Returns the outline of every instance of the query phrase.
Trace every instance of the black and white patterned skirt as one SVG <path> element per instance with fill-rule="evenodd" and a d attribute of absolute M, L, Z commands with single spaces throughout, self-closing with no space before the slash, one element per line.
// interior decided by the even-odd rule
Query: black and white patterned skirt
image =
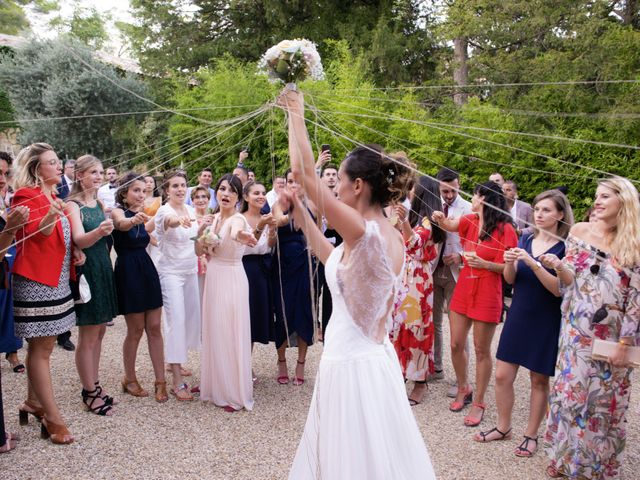
<path fill-rule="evenodd" d="M 53 287 L 28 279 L 17 274 L 13 275 L 13 292 L 15 336 L 27 339 L 35 337 L 56 336 L 69 330 L 75 325 L 75 316 L 74 303 L 69 284 L 71 253 L 71 240 L 69 224 L 66 218 L 62 216 L 62 220 L 66 250 L 58 286 Z"/>

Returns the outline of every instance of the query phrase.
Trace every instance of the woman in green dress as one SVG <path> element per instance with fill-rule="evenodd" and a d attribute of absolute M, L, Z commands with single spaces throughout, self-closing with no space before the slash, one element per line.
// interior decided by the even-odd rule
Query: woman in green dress
<path fill-rule="evenodd" d="M 101 161 L 90 155 L 84 155 L 75 162 L 75 179 L 67 207 L 67 214 L 71 221 L 73 242 L 86 254 L 86 261 L 83 272 L 92 293 L 90 302 L 76 304 L 76 314 L 79 336 L 75 359 L 82 386 L 82 399 L 88 411 L 103 416 L 112 416 L 114 399 L 104 393 L 99 381 L 99 365 L 102 342 L 106 329 L 106 325 L 118 314 L 113 271 L 106 240 L 113 230 L 113 221 L 109 218 L 105 218 L 103 207 L 95 194 L 104 181 L 104 173 Z"/>

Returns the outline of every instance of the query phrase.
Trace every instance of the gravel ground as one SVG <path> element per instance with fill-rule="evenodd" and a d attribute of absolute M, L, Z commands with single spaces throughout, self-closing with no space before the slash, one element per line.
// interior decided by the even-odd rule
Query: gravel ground
<path fill-rule="evenodd" d="M 7 362 L 2 359 L 2 382 L 7 430 L 20 433 L 22 437 L 17 450 L 0 456 L 0 478 L 10 480 L 74 478 L 149 479 L 282 479 L 286 477 L 303 429 L 322 346 L 317 344 L 310 348 L 307 366 L 307 382 L 301 387 L 277 385 L 275 381 L 276 356 L 273 345 L 257 345 L 254 354 L 254 368 L 259 379 L 255 389 L 255 409 L 251 412 L 226 413 L 222 409 L 201 402 L 179 403 L 172 397 L 166 404 L 157 404 L 152 397 L 141 399 L 118 393 L 119 382 L 122 377 L 121 346 L 125 331 L 124 319 L 120 317 L 108 330 L 103 351 L 102 384 L 121 401 L 113 418 L 104 418 L 87 413 L 82 409 L 79 383 L 72 354 L 56 347 L 52 360 L 54 387 L 61 409 L 76 442 L 69 446 L 58 446 L 39 438 L 38 424 L 31 419 L 28 427 L 18 426 L 17 409 L 26 394 L 26 375 L 12 373 Z M 470 438 L 479 429 L 462 426 L 463 413 L 449 413 L 446 393 L 448 380 L 432 383 L 424 402 L 413 409 L 439 479 L 542 479 L 547 462 L 544 453 L 539 453 L 531 459 L 516 458 L 512 452 L 519 443 L 526 423 L 528 392 L 528 376 L 522 371 L 517 382 L 513 440 L 480 445 Z M 628 416 L 628 436 L 623 478 L 632 479 L 640 469 L 640 402 L 634 393 Z M 142 343 L 138 360 L 138 378 L 145 389 L 153 391 L 153 377 L 146 346 Z M 482 426 L 485 430 L 494 426 L 496 416 L 492 384 L 487 402 L 490 406 Z M 192 354 L 188 366 L 198 375 L 198 354 Z M 295 349 L 288 353 L 291 374 L 295 363 Z M 453 370 L 449 362 L 445 367 L 448 379 L 453 378 Z M 633 378 L 636 391 L 640 380 L 636 371 Z"/>

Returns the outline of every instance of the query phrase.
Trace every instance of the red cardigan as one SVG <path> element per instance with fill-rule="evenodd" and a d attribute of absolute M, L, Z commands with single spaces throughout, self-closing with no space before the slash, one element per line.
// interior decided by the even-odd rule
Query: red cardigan
<path fill-rule="evenodd" d="M 33 188 L 24 187 L 16 191 L 12 201 L 12 206 L 24 205 L 30 208 L 29 219 L 25 227 L 18 229 L 16 236 L 17 249 L 13 272 L 31 280 L 53 287 L 58 285 L 66 252 L 63 229 L 60 221 L 57 222 L 51 235 L 47 236 L 39 232 L 41 219 L 48 213 L 50 206 L 50 202 L 39 187 Z"/>

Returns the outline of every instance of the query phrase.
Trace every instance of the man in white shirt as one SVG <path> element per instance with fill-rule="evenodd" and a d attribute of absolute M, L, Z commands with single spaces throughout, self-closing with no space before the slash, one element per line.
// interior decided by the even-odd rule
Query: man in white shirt
<path fill-rule="evenodd" d="M 208 189 L 210 195 L 209 208 L 215 209 L 217 205 L 216 194 L 215 190 L 211 188 L 212 180 L 213 182 L 212 170 L 209 168 L 203 168 L 198 177 L 198 186 Z M 187 189 L 186 200 L 186 204 L 193 206 L 191 198 L 191 192 L 194 187 L 190 187 Z"/>
<path fill-rule="evenodd" d="M 531 205 L 518 199 L 518 188 L 516 183 L 512 180 L 506 180 L 502 186 L 502 188 L 506 202 L 506 210 L 510 211 L 512 219 L 516 225 L 519 234 L 524 230 L 532 226 L 533 222 L 533 210 Z"/>
<path fill-rule="evenodd" d="M 444 307 L 449 305 L 458 277 L 462 260 L 462 247 L 458 233 L 446 232 L 446 239 L 441 248 L 433 273 L 433 318 L 435 331 L 434 352 L 435 373 L 433 379 L 439 379 L 444 378 L 442 360 L 442 336 Z M 471 204 L 459 196 L 459 176 L 457 172 L 445 167 L 440 170 L 436 177 L 440 184 L 440 193 L 445 215 L 450 218 L 456 218 L 471 213 Z"/>
<path fill-rule="evenodd" d="M 98 200 L 102 202 L 106 216 L 110 215 L 111 211 L 115 206 L 115 194 L 117 190 L 117 171 L 115 167 L 108 167 L 106 170 L 107 183 L 99 188 L 97 194 Z"/>
<path fill-rule="evenodd" d="M 274 203 L 276 202 L 280 193 L 284 190 L 286 182 L 284 176 L 280 175 L 276 175 L 273 181 L 272 188 L 266 195 L 267 202 L 270 208 L 272 208 Z"/>

